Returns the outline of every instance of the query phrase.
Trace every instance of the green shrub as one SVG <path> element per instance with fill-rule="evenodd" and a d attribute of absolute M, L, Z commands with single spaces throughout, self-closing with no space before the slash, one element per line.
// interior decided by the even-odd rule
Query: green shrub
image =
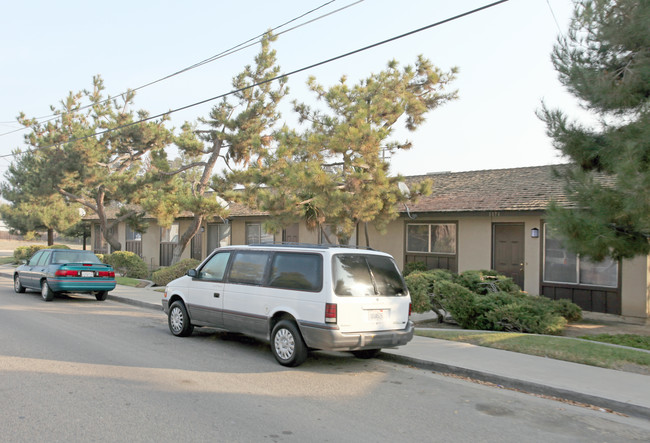
<path fill-rule="evenodd" d="M 553 300 L 553 312 L 564 317 L 567 321 L 572 322 L 578 321 L 582 319 L 582 310 L 579 306 L 567 299 L 562 299 L 558 300 Z"/>
<path fill-rule="evenodd" d="M 446 311 L 450 313 L 456 322 L 462 327 L 466 329 L 473 329 L 477 318 L 480 315 L 476 301 L 477 294 L 458 284 L 447 280 L 442 280 L 435 283 L 435 295 L 439 295 L 442 306 Z"/>
<path fill-rule="evenodd" d="M 505 305 L 499 306 L 485 313 L 486 320 L 492 324 L 492 330 L 503 330 L 509 332 L 518 332 L 542 334 L 556 335 L 560 335 L 567 323 L 567 320 L 561 316 L 554 313 L 543 304 L 529 298 L 525 300 Z"/>
<path fill-rule="evenodd" d="M 50 246 L 46 245 L 37 245 L 21 246 L 15 249 L 13 255 L 16 263 L 18 263 L 22 260 L 28 261 L 36 252 L 42 249 L 70 249 L 68 246 L 55 244 Z"/>
<path fill-rule="evenodd" d="M 116 251 L 115 253 L 109 254 L 103 256 L 103 261 L 113 267 L 115 271 L 125 277 L 139 279 L 143 279 L 149 277 L 149 272 L 146 264 L 143 259 L 133 252 L 125 251 Z"/>
<path fill-rule="evenodd" d="M 421 272 L 423 271 L 427 271 L 426 263 L 419 261 L 415 262 L 413 262 L 407 263 L 404 267 L 403 274 L 405 277 L 410 274 L 417 271 Z"/>
<path fill-rule="evenodd" d="M 405 277 L 405 280 L 411 296 L 412 306 L 414 312 L 421 313 L 432 310 L 436 311 L 441 307 L 432 305 L 430 294 L 434 294 L 434 287 L 436 282 L 444 280 L 451 281 L 452 275 L 449 271 L 440 269 L 426 271 L 416 271 L 409 274 Z"/>
<path fill-rule="evenodd" d="M 454 282 L 463 286 L 478 294 L 486 294 L 492 291 L 488 290 L 491 282 L 497 290 L 502 292 L 515 293 L 521 292 L 521 290 L 517 284 L 510 278 L 499 274 L 493 270 L 471 270 L 469 271 L 465 271 L 455 276 L 454 277 Z"/>
<path fill-rule="evenodd" d="M 566 325 L 568 318 L 575 318 L 581 315 L 580 308 L 568 301 L 560 301 L 556 302 L 544 297 L 530 296 L 518 290 L 510 292 L 490 292 L 484 294 L 473 292 L 465 286 L 455 282 L 441 281 L 435 283 L 436 294 L 440 294 L 442 307 L 449 312 L 456 322 L 465 329 L 470 329 L 533 333 L 559 335 Z M 469 286 L 482 290 L 479 283 L 481 270 L 465 274 L 461 280 L 453 279 L 464 283 Z"/>
<path fill-rule="evenodd" d="M 160 269 L 154 272 L 152 276 L 153 283 L 159 286 L 164 286 L 171 281 L 186 274 L 188 270 L 193 269 L 200 264 L 200 261 L 193 259 L 184 259 L 172 266 Z"/>

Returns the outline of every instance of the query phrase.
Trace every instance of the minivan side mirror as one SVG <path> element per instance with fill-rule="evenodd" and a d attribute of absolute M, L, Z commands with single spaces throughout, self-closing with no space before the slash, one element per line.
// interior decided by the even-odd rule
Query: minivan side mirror
<path fill-rule="evenodd" d="M 195 269 L 191 269 L 187 271 L 186 275 L 190 277 L 194 278 L 198 277 L 198 271 Z"/>

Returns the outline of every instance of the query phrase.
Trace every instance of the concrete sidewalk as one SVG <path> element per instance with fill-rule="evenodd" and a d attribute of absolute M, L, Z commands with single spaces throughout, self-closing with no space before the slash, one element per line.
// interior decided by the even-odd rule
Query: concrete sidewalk
<path fill-rule="evenodd" d="M 563 361 L 449 341 L 416 336 L 408 345 L 392 349 L 384 349 L 379 358 L 437 372 L 454 374 L 492 383 L 508 388 L 518 389 L 537 394 L 552 396 L 587 404 L 641 418 L 650 419 L 650 376 L 577 364 Z M 163 293 L 150 288 L 135 288 L 119 285 L 109 293 L 108 299 L 141 307 L 161 311 Z M 0 277 L 12 277 L 10 269 L 0 269 Z"/>

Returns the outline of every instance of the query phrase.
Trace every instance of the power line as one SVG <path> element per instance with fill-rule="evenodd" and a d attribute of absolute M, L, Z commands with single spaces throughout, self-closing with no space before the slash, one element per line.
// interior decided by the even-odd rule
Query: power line
<path fill-rule="evenodd" d="M 262 85 L 306 71 L 359 53 L 418 33 L 459 19 L 476 13 L 509 1 L 510 0 L 500 0 L 483 6 L 431 24 L 385 40 L 352 51 L 282 74 L 274 77 L 254 84 L 187 105 L 137 121 L 102 131 L 86 136 L 68 140 L 64 143 L 69 143 L 79 141 L 98 136 L 166 116 L 181 111 L 235 94 Z M 27 152 L 33 152 L 40 149 L 46 149 L 60 144 L 59 142 L 51 145 L 36 148 Z M 17 154 L 10 154 L 0 155 L 0 158 L 9 157 Z"/>
<path fill-rule="evenodd" d="M 105 103 L 117 97 L 123 96 L 130 91 L 134 92 L 163 81 L 175 76 L 233 54 L 259 43 L 263 33 L 208 58 L 173 73 L 147 83 L 112 97 L 109 97 L 99 103 Z M 342 11 L 365 1 L 366 0 L 358 0 L 355 2 L 347 5 L 303 23 L 276 34 L 281 35 L 307 25 L 321 19 Z M 271 32 L 286 26 L 335 2 L 337 0 L 331 0 L 317 7 L 279 25 L 271 29 Z M 41 123 L 57 120 L 62 115 L 53 114 L 45 116 L 37 117 L 33 120 L 43 120 Z M 26 126 L 3 133 L 0 133 L 0 137 L 28 129 Z M 81 110 L 89 108 L 94 105 L 86 105 L 77 109 Z M 16 123 L 13 121 L 7 122 L 0 122 L 1 123 Z"/>
<path fill-rule="evenodd" d="M 563 35 L 563 33 L 562 29 L 561 29 L 549 0 L 546 0 L 548 6 L 551 13 L 553 19 L 560 34 L 561 35 Z"/>

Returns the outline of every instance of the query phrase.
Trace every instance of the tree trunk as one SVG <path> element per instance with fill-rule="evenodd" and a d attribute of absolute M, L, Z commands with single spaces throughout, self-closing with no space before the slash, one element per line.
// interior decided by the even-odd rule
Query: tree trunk
<path fill-rule="evenodd" d="M 173 265 L 180 261 L 182 255 L 187 246 L 195 235 L 197 234 L 200 228 L 204 218 L 204 215 L 195 215 L 191 224 L 182 235 L 179 239 L 178 243 L 174 247 L 171 265 Z"/>
<path fill-rule="evenodd" d="M 101 232 L 106 241 L 108 242 L 112 250 L 107 252 L 121 251 L 121 244 L 115 237 L 115 233 L 109 233 L 108 220 L 104 208 L 104 198 L 105 194 L 104 191 L 103 186 L 100 186 L 96 199 L 96 212 L 98 216 L 100 222 Z"/>
<path fill-rule="evenodd" d="M 53 228 L 48 228 L 47 233 L 47 244 L 48 246 L 52 246 L 54 243 L 54 232 Z"/>
<path fill-rule="evenodd" d="M 366 222 L 364 222 L 364 228 L 366 244 L 366 247 L 370 248 L 369 234 L 368 231 L 368 223 Z"/>

